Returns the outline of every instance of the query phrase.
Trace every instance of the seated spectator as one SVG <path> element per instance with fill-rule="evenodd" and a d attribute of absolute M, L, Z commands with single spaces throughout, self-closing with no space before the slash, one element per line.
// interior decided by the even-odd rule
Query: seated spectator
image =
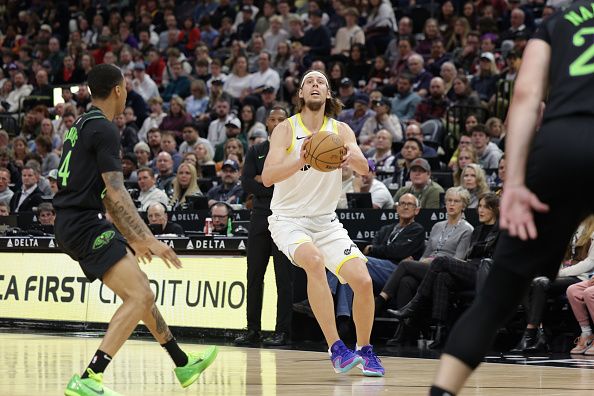
<path fill-rule="evenodd" d="M 153 128 L 148 131 L 147 138 L 148 145 L 150 150 L 150 154 L 149 158 L 151 159 L 153 168 L 156 168 L 156 164 L 155 162 L 156 158 L 161 151 L 161 131 L 157 128 Z"/>
<path fill-rule="evenodd" d="M 572 309 L 580 306 L 572 293 L 581 289 L 580 283 L 588 282 L 589 277 L 594 269 L 594 248 L 592 242 L 594 235 L 594 216 L 590 214 L 580 225 L 575 232 L 566 251 L 556 279 L 552 281 L 545 277 L 538 277 L 533 280 L 531 286 L 522 303 L 525 310 L 527 326 L 522 337 L 511 353 L 524 353 L 547 352 L 549 348 L 542 322 L 547 306 L 547 298 L 564 296 L 566 291 Z M 572 353 L 592 354 L 584 351 L 585 346 L 578 341 L 578 345 Z M 580 327 L 588 317 L 581 311 L 572 310 L 576 313 L 582 314 L 580 318 L 576 315 Z"/>
<path fill-rule="evenodd" d="M 172 77 L 169 81 L 165 89 L 162 94 L 162 97 L 165 102 L 169 102 L 175 96 L 182 98 L 187 98 L 190 94 L 190 81 L 188 77 L 184 75 L 184 71 L 181 62 L 177 61 L 174 61 L 171 66 Z M 183 100 L 181 105 L 183 108 Z"/>
<path fill-rule="evenodd" d="M 18 70 L 12 77 L 13 84 L 13 88 L 8 95 L 5 100 L 1 103 L 0 111 L 11 112 L 17 112 L 20 108 L 21 99 L 26 97 L 30 95 L 33 89 L 31 85 L 27 84 L 27 81 L 24 73 Z M 10 71 L 10 65 L 9 68 Z"/>
<path fill-rule="evenodd" d="M 215 165 L 215 162 L 213 160 L 213 155 L 214 151 L 211 146 L 206 144 L 202 142 L 198 142 L 195 147 L 194 151 L 197 158 L 197 162 L 198 166 L 211 165 Z"/>
<path fill-rule="evenodd" d="M 149 221 L 149 226 L 154 235 L 163 235 L 167 234 L 178 235 L 185 235 L 183 228 L 178 224 L 168 221 L 168 214 L 166 213 L 166 209 L 164 205 L 160 203 L 151 203 L 148 208 L 147 212 L 147 216 Z"/>
<path fill-rule="evenodd" d="M 499 235 L 499 228 L 497 222 L 499 211 L 499 199 L 494 193 L 488 193 L 481 196 L 478 211 L 480 224 L 472 234 L 470 245 L 463 259 L 441 256 L 434 259 L 429 266 L 413 299 L 405 306 L 398 311 L 387 311 L 402 320 L 406 318 L 417 317 L 425 305 L 431 305 L 431 319 L 437 324 L 437 333 L 429 348 L 440 348 L 444 345 L 447 335 L 447 325 L 449 306 L 449 298 L 451 291 L 474 290 L 476 282 L 476 274 L 482 259 L 492 258 Z M 399 325 L 394 338 L 388 341 L 392 346 L 402 340 L 404 325 Z M 379 297 L 378 300 L 380 310 L 383 298 Z"/>
<path fill-rule="evenodd" d="M 336 42 L 331 51 L 331 55 L 343 55 L 344 57 L 348 57 L 351 49 L 351 46 L 356 43 L 365 44 L 365 34 L 363 30 L 357 22 L 360 14 L 356 7 L 350 7 L 345 9 L 342 16 L 345 18 L 345 26 L 339 28 L 336 34 Z"/>
<path fill-rule="evenodd" d="M 224 82 L 223 91 L 233 98 L 239 100 L 245 96 L 250 86 L 251 77 L 248 70 L 248 62 L 246 56 L 240 55 L 234 59 L 232 66 L 232 71 Z"/>
<path fill-rule="evenodd" d="M 390 114 L 391 103 L 387 98 L 383 98 L 380 100 L 372 100 L 371 104 L 373 109 L 375 112 L 375 116 L 368 118 L 363 125 L 359 138 L 360 144 L 363 145 L 369 144 L 373 139 L 376 133 L 380 130 L 386 130 L 391 133 L 394 141 L 402 141 L 403 133 L 400 121 L 394 114 Z"/>
<path fill-rule="evenodd" d="M 25 165 L 21 172 L 22 186 L 20 190 L 14 193 L 10 202 L 10 209 L 11 213 L 28 212 L 32 212 L 39 204 L 43 202 L 42 198 L 44 194 L 38 185 L 39 177 L 39 172 L 32 166 Z"/>
<path fill-rule="evenodd" d="M 134 91 L 132 84 L 132 79 L 129 77 L 125 77 L 125 83 L 127 92 L 126 103 L 126 107 L 131 107 L 136 118 L 137 125 L 142 125 L 146 119 L 149 115 L 149 109 L 147 103 L 139 94 Z"/>
<path fill-rule="evenodd" d="M 451 257 L 463 261 L 470 245 L 473 229 L 471 225 L 463 219 L 463 212 L 469 201 L 469 194 L 465 189 L 458 187 L 451 187 L 446 193 L 446 207 L 448 219 L 437 223 L 433 226 L 423 254 L 419 261 L 405 260 L 400 262 L 396 270 L 391 275 L 380 294 L 376 299 L 376 306 L 382 306 L 392 298 L 396 298 L 396 306 L 400 309 L 412 300 L 421 281 L 429 270 L 430 263 L 439 257 Z"/>
<path fill-rule="evenodd" d="M 137 167 L 138 169 L 137 160 L 135 154 L 131 152 L 126 152 L 122 157 L 122 169 L 124 180 L 125 182 L 129 182 L 133 183 L 137 182 Z"/>
<path fill-rule="evenodd" d="M 7 216 L 11 215 L 10 214 L 10 209 L 9 204 L 3 203 L 5 202 L 0 201 L 0 217 Z"/>
<path fill-rule="evenodd" d="M 282 29 L 282 16 L 274 15 L 269 18 L 269 29 L 265 32 L 263 32 L 263 37 L 265 41 L 265 46 L 266 50 L 273 55 L 276 55 L 277 49 L 279 43 L 284 42 L 289 38 L 289 34 L 286 30 Z"/>
<path fill-rule="evenodd" d="M 161 203 L 163 205 L 167 205 L 169 201 L 167 194 L 156 186 L 156 182 L 154 173 L 152 169 L 148 167 L 142 167 L 137 172 L 138 176 L 138 180 L 137 180 L 140 191 L 138 198 L 140 204 L 139 211 L 147 211 L 150 204 L 157 202 Z"/>
<path fill-rule="evenodd" d="M 398 166 L 391 179 L 388 179 L 384 182 L 389 185 L 390 189 L 396 189 L 405 186 L 408 181 L 410 181 L 410 164 L 416 159 L 422 157 L 422 143 L 418 140 L 414 138 L 406 138 L 400 152 L 401 160 L 397 161 Z"/>
<path fill-rule="evenodd" d="M 11 172 L 6 168 L 0 166 L 0 203 L 4 203 L 8 205 L 10 203 L 11 199 L 14 194 L 12 190 L 9 187 L 11 180 Z"/>
<path fill-rule="evenodd" d="M 230 112 L 231 105 L 229 99 L 225 96 L 220 96 L 216 101 L 214 110 L 217 118 L 211 122 L 208 127 L 208 134 L 207 138 L 212 145 L 215 146 L 222 143 L 226 140 L 226 126 L 229 121 L 235 117 Z"/>
<path fill-rule="evenodd" d="M 244 196 L 243 189 L 239 180 L 240 176 L 239 165 L 235 160 L 226 160 L 222 166 L 222 179 L 220 184 L 211 188 L 206 195 L 209 200 L 209 205 L 211 205 L 218 201 L 226 202 L 230 204 L 238 204 L 243 202 Z"/>
<path fill-rule="evenodd" d="M 430 58 L 432 46 L 435 40 L 440 39 L 440 34 L 439 25 L 437 20 L 433 18 L 430 18 L 425 21 L 423 29 L 423 39 L 420 40 L 414 50 L 426 60 Z"/>
<path fill-rule="evenodd" d="M 433 77 L 424 67 L 424 61 L 422 56 L 416 53 L 408 57 L 407 63 L 409 72 L 412 74 L 413 78 L 412 90 L 416 93 L 423 98 L 426 97 L 429 92 L 431 83 Z"/>
<path fill-rule="evenodd" d="M 232 218 L 233 210 L 230 205 L 224 202 L 214 201 L 210 206 L 210 214 L 213 224 L 213 229 L 214 233 L 222 235 L 230 235 L 232 228 Z"/>
<path fill-rule="evenodd" d="M 215 147 L 215 151 L 214 160 L 218 162 L 224 161 L 227 157 L 227 153 L 226 149 L 228 140 L 235 139 L 239 141 L 243 147 L 242 151 L 242 155 L 246 151 L 247 147 L 247 137 L 241 133 L 241 122 L 238 118 L 231 119 L 225 126 L 226 128 L 226 138 L 224 142 L 219 144 Z M 241 164 L 240 161 L 236 161 Z"/>
<path fill-rule="evenodd" d="M 477 107 L 481 105 L 480 100 L 477 94 L 471 88 L 469 80 L 464 76 L 456 76 L 453 81 L 453 91 L 454 93 L 452 98 L 450 98 L 452 106 L 458 106 Z"/>
<path fill-rule="evenodd" d="M 483 169 L 493 169 L 497 168 L 500 159 L 503 154 L 496 144 L 491 142 L 486 128 L 482 123 L 472 127 L 472 144 L 476 151 L 479 163 Z"/>
<path fill-rule="evenodd" d="M 53 80 L 53 84 L 60 86 L 61 85 L 72 85 L 82 83 L 85 79 L 85 75 L 83 70 L 76 66 L 75 61 L 72 56 L 66 55 L 63 59 L 63 63 L 59 70 L 55 74 Z"/>
<path fill-rule="evenodd" d="M 374 148 L 370 152 L 366 153 L 371 161 L 375 164 L 377 171 L 377 176 L 378 180 L 382 181 L 392 176 L 397 165 L 396 162 L 396 158 L 392 152 L 392 136 L 390 132 L 386 130 L 381 130 L 377 132 L 374 141 Z"/>
<path fill-rule="evenodd" d="M 445 62 L 442 66 L 439 75 L 444 81 L 446 96 L 450 101 L 454 99 L 455 93 L 453 88 L 453 84 L 454 80 L 458 73 L 455 65 L 451 62 Z"/>
<path fill-rule="evenodd" d="M 178 96 L 171 97 L 170 108 L 167 114 L 163 119 L 159 127 L 163 131 L 175 131 L 175 140 L 179 145 L 183 141 L 182 134 L 183 129 L 186 124 L 192 121 L 192 116 L 186 112 L 185 105 L 183 99 Z"/>
<path fill-rule="evenodd" d="M 358 175 L 355 176 L 354 188 L 355 192 L 370 193 L 373 207 L 375 209 L 391 209 L 394 205 L 394 201 L 387 187 L 381 182 L 376 179 L 376 172 L 375 167 L 370 167 L 370 171 L 365 175 L 360 176 Z"/>
<path fill-rule="evenodd" d="M 490 191 L 484 170 L 477 164 L 470 163 L 465 166 L 461 175 L 461 186 L 465 188 L 470 194 L 470 202 L 467 208 L 478 208 L 479 197 Z"/>
<path fill-rule="evenodd" d="M 412 91 L 412 86 L 414 79 L 412 75 L 408 73 L 401 73 L 397 80 L 397 92 L 391 103 L 391 108 L 392 114 L 396 115 L 401 121 L 405 122 L 414 119 L 416 109 L 422 98 L 417 93 Z"/>
<path fill-rule="evenodd" d="M 264 88 L 271 85 L 275 89 L 274 93 L 276 94 L 280 87 L 280 76 L 275 70 L 270 67 L 270 65 L 272 58 L 270 53 L 265 50 L 258 55 L 258 70 L 250 75 L 249 90 L 251 94 L 261 94 Z"/>
<path fill-rule="evenodd" d="M 124 152 L 132 152 L 135 145 L 139 142 L 138 137 L 138 130 L 134 123 L 127 125 L 126 121 L 126 117 L 123 113 L 117 115 L 114 119 L 114 123 L 118 130 L 120 135 L 121 141 L 121 145 Z M 132 110 L 128 107 L 129 111 Z"/>
<path fill-rule="evenodd" d="M 462 183 L 462 172 L 468 164 L 478 164 L 477 156 L 473 146 L 469 144 L 463 146 L 459 149 L 459 153 L 457 157 L 457 162 L 455 166 L 454 165 L 453 182 L 454 186 L 460 186 Z M 468 137 L 468 141 L 470 142 L 470 137 Z"/>
<path fill-rule="evenodd" d="M 410 163 L 410 178 L 411 182 L 410 186 L 403 186 L 397 191 L 394 197 L 394 201 L 399 201 L 400 197 L 406 194 L 411 194 L 420 200 L 420 206 L 425 209 L 440 209 L 440 196 L 444 191 L 442 187 L 437 183 L 431 180 L 431 169 L 429 164 L 424 158 L 418 158 Z"/>
<path fill-rule="evenodd" d="M 185 99 L 185 108 L 187 112 L 191 117 L 195 118 L 207 113 L 208 109 L 209 99 L 207 92 L 206 86 L 203 80 L 198 79 L 191 82 L 191 96 Z"/>
<path fill-rule="evenodd" d="M 415 114 L 415 118 L 418 122 L 422 123 L 430 119 L 439 119 L 444 118 L 446 111 L 449 106 L 449 101 L 445 95 L 445 87 L 443 79 L 440 77 L 434 77 L 431 81 L 429 89 L 429 95 L 418 104 Z"/>
<path fill-rule="evenodd" d="M 243 136 L 246 141 L 253 131 L 257 129 L 261 130 L 265 130 L 264 124 L 256 120 L 256 112 L 254 107 L 250 104 L 244 104 L 241 108 L 240 118 L 241 124 L 241 130 L 240 135 Z"/>
<path fill-rule="evenodd" d="M 30 150 L 28 148 L 26 139 L 22 136 L 18 135 L 12 139 L 12 159 L 14 163 L 18 168 L 22 168 L 30 154 Z"/>
<path fill-rule="evenodd" d="M 435 38 L 431 43 L 431 48 L 429 56 L 426 61 L 426 65 L 428 72 L 434 76 L 438 76 L 440 74 L 442 65 L 450 60 L 451 56 L 446 52 L 443 40 L 440 38 Z"/>
<path fill-rule="evenodd" d="M 354 83 L 350 78 L 346 77 L 342 77 L 344 74 L 344 67 L 341 62 L 337 62 L 332 66 L 331 71 L 336 75 L 341 75 L 340 79 L 336 83 L 336 90 L 333 86 L 334 84 L 334 80 L 331 73 L 330 78 L 331 76 L 330 82 L 333 93 L 338 92 L 338 97 L 344 105 L 344 109 L 352 109 L 354 106 L 355 92 Z"/>
<path fill-rule="evenodd" d="M 341 112 L 338 117 L 338 121 L 344 122 L 349 125 L 357 137 L 359 136 L 364 125 L 367 120 L 375 116 L 375 112 L 369 109 L 369 98 L 367 94 L 359 93 L 354 96 L 354 104 L 352 109 L 346 109 Z"/>
<path fill-rule="evenodd" d="M 148 132 L 152 129 L 158 128 L 161 124 L 163 120 L 168 114 L 164 112 L 162 107 L 163 101 L 161 97 L 156 96 L 149 99 L 148 102 L 150 109 L 151 113 L 144 121 L 138 133 L 138 137 L 140 141 L 148 142 Z"/>
<path fill-rule="evenodd" d="M 183 141 L 179 147 L 179 151 L 180 155 L 184 155 L 189 152 L 194 152 L 196 144 L 200 142 L 209 146 L 212 151 L 212 147 L 208 140 L 199 136 L 199 132 L 195 123 L 191 122 L 185 125 L 182 131 L 182 135 Z"/>
<path fill-rule="evenodd" d="M 327 26 L 322 25 L 322 20 L 323 12 L 318 9 L 309 12 L 309 29 L 307 29 L 301 41 L 303 45 L 303 49 L 305 53 L 306 62 L 310 63 L 316 59 L 324 58 L 329 56 L 332 45 L 331 44 L 331 33 Z"/>
<path fill-rule="evenodd" d="M 267 85 L 263 88 L 261 96 L 262 101 L 262 105 L 258 108 L 255 114 L 255 121 L 260 123 L 260 124 L 264 125 L 266 121 L 267 115 L 275 105 L 276 91 L 272 86 Z"/>
<path fill-rule="evenodd" d="M 152 163 L 150 159 L 150 154 L 151 150 L 147 143 L 143 142 L 138 142 L 134 147 L 134 151 L 133 151 L 135 155 L 137 160 L 137 164 L 138 168 L 145 167 L 152 167 Z"/>
<path fill-rule="evenodd" d="M 51 192 L 50 196 L 53 198 L 58 191 L 58 184 L 57 180 L 58 176 L 58 169 L 54 169 L 49 172 L 47 179 L 49 183 Z"/>
<path fill-rule="evenodd" d="M 39 136 L 44 136 L 50 139 L 51 143 L 52 143 L 52 147 L 51 151 L 61 151 L 62 141 L 60 137 L 55 133 L 54 126 L 52 122 L 49 118 L 44 118 L 41 122 Z M 30 150 L 35 152 L 35 141 L 30 141 L 28 144 Z"/>
<path fill-rule="evenodd" d="M 493 54 L 489 52 L 482 53 L 479 59 L 479 69 L 475 76 L 471 79 L 471 86 L 474 91 L 476 91 L 482 103 L 486 105 L 494 98 L 497 86 L 498 76 L 498 70 L 495 62 L 495 58 Z"/>
<path fill-rule="evenodd" d="M 160 95 L 159 90 L 157 85 L 148 74 L 145 73 L 145 65 L 142 61 L 134 64 L 133 72 L 134 78 L 132 84 L 134 91 L 138 93 L 144 100 L 150 104 L 150 99 L 154 97 L 159 97 Z"/>
<path fill-rule="evenodd" d="M 39 69 L 35 75 L 36 82 L 36 86 L 31 93 L 31 96 L 48 97 L 53 99 L 53 88 L 49 83 L 49 79 L 48 72 L 43 69 Z"/>
<path fill-rule="evenodd" d="M 181 163 L 182 157 L 177 150 L 177 143 L 176 136 L 175 132 L 171 131 L 165 131 L 161 133 L 161 152 L 166 152 L 170 154 L 173 161 L 173 170 L 175 174 L 179 165 Z"/>
<path fill-rule="evenodd" d="M 169 203 L 171 210 L 184 210 L 188 208 L 187 199 L 189 197 L 199 197 L 203 196 L 197 183 L 197 172 L 195 166 L 189 163 L 182 163 L 179 167 L 174 181 L 173 182 L 173 192 L 170 198 Z"/>
<path fill-rule="evenodd" d="M 503 193 L 503 189 L 505 184 L 506 174 L 506 164 L 505 155 L 503 155 L 500 160 L 499 162 L 497 174 L 497 180 L 498 190 L 497 188 L 496 193 L 499 197 Z"/>
<path fill-rule="evenodd" d="M 38 206 L 37 210 L 37 214 L 39 223 L 43 226 L 54 226 L 55 219 L 56 217 L 56 213 L 52 203 L 48 202 L 43 202 Z"/>
<path fill-rule="evenodd" d="M 169 197 L 172 193 L 172 183 L 175 177 L 174 168 L 174 164 L 173 160 L 171 156 L 168 152 L 163 151 L 157 156 L 156 161 L 156 167 L 158 171 L 158 175 L 156 180 L 156 184 L 157 188 L 162 189 Z"/>
<path fill-rule="evenodd" d="M 412 122 L 405 128 L 405 138 L 412 138 L 416 139 L 421 143 L 423 148 L 422 155 L 424 158 L 437 157 L 437 153 L 434 148 L 424 144 L 424 136 L 421 129 L 420 125 L 416 122 Z M 401 154 L 399 152 L 398 158 L 401 158 Z"/>

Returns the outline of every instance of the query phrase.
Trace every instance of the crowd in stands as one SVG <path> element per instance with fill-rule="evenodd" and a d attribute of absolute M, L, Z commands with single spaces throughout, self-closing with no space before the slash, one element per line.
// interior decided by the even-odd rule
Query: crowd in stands
<path fill-rule="evenodd" d="M 343 193 L 338 208 L 349 208 L 347 193 L 370 193 L 373 209 L 397 209 L 401 222 L 385 226 L 366 249 L 380 307 L 391 303 L 398 316 L 408 318 L 418 313 L 420 303 L 432 305 L 431 317 L 437 326 L 436 347 L 441 346 L 446 331 L 448 290 L 471 289 L 481 260 L 490 257 L 497 234 L 498 199 L 505 179 L 505 117 L 526 43 L 539 24 L 568 2 L 529 0 L 428 1 L 378 0 L 220 0 L 176 1 L 171 0 L 7 2 L 0 10 L 0 216 L 35 210 L 43 224 L 52 223 L 51 197 L 56 193 L 62 143 L 76 119 L 91 106 L 91 95 L 84 81 L 92 66 L 106 62 L 122 68 L 128 93 L 125 111 L 113 120 L 121 135 L 121 156 L 125 180 L 140 211 L 145 212 L 154 232 L 183 233 L 180 227 L 168 220 L 166 212 L 211 207 L 215 230 L 226 234 L 231 210 L 252 207 L 241 181 L 247 150 L 268 138 L 267 117 L 273 106 L 283 106 L 291 116 L 296 106 L 300 76 L 309 68 L 327 73 L 333 94 L 345 104 L 337 119 L 352 127 L 362 150 L 375 166 L 370 175 L 358 175 L 348 168 L 342 169 Z M 592 284 L 588 279 L 594 265 L 582 264 L 578 270 L 562 270 L 559 274 L 582 286 L 571 287 L 571 302 L 582 327 L 581 350 L 593 339 L 586 329 L 587 313 L 580 304 L 591 304 Z M 545 290 L 560 290 L 559 284 L 536 281 L 526 304 L 533 311 L 522 343 L 537 339 Z M 427 230 L 414 226 L 419 239 L 406 232 L 420 209 L 445 209 L 449 219 Z M 340 316 L 350 316 L 349 291 L 329 278 L 341 306 Z M 464 220 L 464 209 L 478 209 L 481 224 L 475 228 Z M 590 246 L 591 224 L 579 230 L 578 246 Z M 582 253 L 567 257 L 564 268 L 590 259 Z M 401 242 L 406 235 L 412 247 Z"/>

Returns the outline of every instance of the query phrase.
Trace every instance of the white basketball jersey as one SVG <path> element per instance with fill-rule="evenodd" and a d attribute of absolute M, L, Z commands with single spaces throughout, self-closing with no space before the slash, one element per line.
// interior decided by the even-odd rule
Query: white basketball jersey
<path fill-rule="evenodd" d="M 334 213 L 341 194 L 342 184 L 342 174 L 340 170 L 321 172 L 307 165 L 287 179 L 275 184 L 271 205 L 272 214 L 290 217 L 315 216 Z M 299 113 L 289 118 L 293 136 L 291 146 L 286 150 L 289 158 L 298 159 L 304 139 L 312 134 L 303 123 Z M 325 117 L 320 131 L 326 131 L 338 134 L 338 125 L 336 120 Z"/>

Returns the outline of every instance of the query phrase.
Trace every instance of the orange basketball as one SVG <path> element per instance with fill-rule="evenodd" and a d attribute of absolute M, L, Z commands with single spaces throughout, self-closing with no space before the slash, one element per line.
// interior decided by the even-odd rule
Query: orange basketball
<path fill-rule="evenodd" d="M 342 159 L 346 154 L 346 150 L 343 139 L 337 134 L 326 131 L 322 131 L 313 135 L 305 144 L 304 148 L 306 152 L 306 161 L 315 169 L 322 172 L 329 172 L 338 169 L 342 163 Z"/>

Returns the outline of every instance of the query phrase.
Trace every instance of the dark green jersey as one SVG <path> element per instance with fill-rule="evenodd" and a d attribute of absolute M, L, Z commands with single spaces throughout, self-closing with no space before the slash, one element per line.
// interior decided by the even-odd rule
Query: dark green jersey
<path fill-rule="evenodd" d="M 581 0 L 575 2 L 565 10 L 557 13 L 544 22 L 533 37 L 546 41 L 551 47 L 551 55 L 549 75 L 549 95 L 544 117 L 545 122 L 555 118 L 571 116 L 594 116 L 594 1 L 587 1 Z"/>
<path fill-rule="evenodd" d="M 65 133 L 62 156 L 58 170 L 58 184 L 59 190 L 52 202 L 57 209 L 75 209 L 105 211 L 102 201 L 105 190 L 105 186 L 101 174 L 105 172 L 122 171 L 120 156 L 120 135 L 115 125 L 105 118 L 104 114 L 97 107 L 92 107 L 88 112 L 84 114 L 76 121 L 71 129 Z"/>

